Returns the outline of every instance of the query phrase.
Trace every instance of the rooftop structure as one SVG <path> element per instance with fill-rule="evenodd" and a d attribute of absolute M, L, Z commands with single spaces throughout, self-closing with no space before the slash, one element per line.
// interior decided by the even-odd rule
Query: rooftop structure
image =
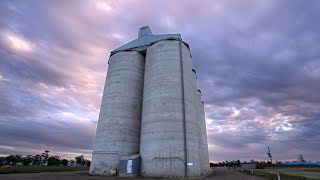
<path fill-rule="evenodd" d="M 182 39 L 180 34 L 170 34 L 154 35 L 151 30 L 149 26 L 143 26 L 139 28 L 138 37 L 138 38 L 132 41 L 128 42 L 128 43 L 117 48 L 111 51 L 111 55 L 112 55 L 118 52 L 131 50 L 133 51 L 142 52 L 146 52 L 147 48 L 154 43 L 164 40 L 180 40 Z"/>

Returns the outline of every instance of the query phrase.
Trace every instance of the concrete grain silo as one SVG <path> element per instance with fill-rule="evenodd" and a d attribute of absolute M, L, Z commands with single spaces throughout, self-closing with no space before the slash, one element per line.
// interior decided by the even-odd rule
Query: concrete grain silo
<path fill-rule="evenodd" d="M 198 105 L 197 109 L 198 111 L 198 116 L 199 138 L 199 149 L 200 155 L 201 169 L 201 173 L 205 173 L 206 172 L 210 169 L 208 165 L 209 163 L 208 145 L 207 141 L 206 124 L 205 118 L 204 103 L 202 100 L 202 93 L 199 89 L 197 92 L 198 94 L 198 101 L 197 99 Z"/>
<path fill-rule="evenodd" d="M 140 148 L 140 152 L 142 159 L 141 169 L 146 176 L 184 176 L 185 170 L 185 153 L 187 153 L 185 145 L 186 118 L 185 115 L 185 95 L 183 95 L 184 88 L 182 66 L 184 66 L 183 57 L 190 57 L 190 52 L 187 46 L 178 40 L 164 40 L 156 43 L 150 46 L 147 51 L 146 56 L 145 77 L 143 101 L 143 105 Z"/>
<path fill-rule="evenodd" d="M 196 136 L 195 142 L 197 142 L 197 146 L 194 146 L 198 148 L 198 152 L 197 154 L 199 159 L 198 164 L 199 164 L 197 168 L 200 170 L 200 175 L 203 174 L 204 174 L 204 170 L 202 170 L 202 166 L 201 159 L 202 153 L 200 141 L 201 132 L 200 129 L 200 108 L 199 104 L 201 101 L 201 96 L 200 98 L 198 93 L 197 78 L 197 74 L 195 69 L 192 69 L 192 72 L 193 78 L 190 84 L 192 85 L 193 97 L 194 98 L 193 103 L 195 104 L 193 107 L 195 112 L 193 119 L 195 120 L 192 122 L 197 124 L 193 125 L 197 127 L 195 131 L 192 133 L 195 133 L 195 138 Z"/>
<path fill-rule="evenodd" d="M 188 44 L 184 42 L 179 34 L 153 35 L 151 30 L 148 26 L 144 26 L 139 29 L 138 38 L 112 51 L 109 60 L 109 64 L 101 106 L 90 170 L 90 174 L 109 175 L 118 170 L 120 175 L 130 175 L 134 172 L 140 171 L 141 175 L 155 177 L 182 176 L 199 176 L 209 169 L 208 148 L 206 138 L 206 131 L 203 107 L 197 88 L 196 75 L 192 67 L 191 53 Z"/>
<path fill-rule="evenodd" d="M 204 110 L 204 103 L 202 100 L 202 105 L 200 109 L 201 111 L 200 115 L 201 119 L 201 125 L 199 126 L 201 131 L 202 141 L 202 146 L 200 146 L 202 150 L 200 153 L 203 155 L 201 160 L 199 160 L 203 162 L 200 164 L 204 165 L 202 167 L 203 172 L 206 172 L 210 170 L 209 163 L 208 145 L 206 129 L 205 111 Z"/>
<path fill-rule="evenodd" d="M 111 56 L 109 60 L 108 72 L 107 74 L 98 123 L 92 157 L 92 163 L 89 171 L 93 174 L 110 174 L 112 168 L 116 168 L 119 163 L 119 158 L 123 156 L 132 154 L 139 153 L 140 129 L 143 86 L 144 68 L 144 56 L 137 52 L 133 51 L 126 52 L 119 52 Z"/>
<path fill-rule="evenodd" d="M 193 85 L 197 83 L 194 78 L 194 73 L 192 70 L 192 60 L 190 55 L 188 57 L 185 53 L 182 60 L 184 65 L 183 69 L 184 81 L 184 98 L 186 129 L 185 133 L 186 133 L 187 156 L 187 176 L 200 176 L 201 169 L 200 168 L 200 160 L 199 154 L 200 156 L 198 137 L 198 126 L 197 117 L 198 117 L 196 109 L 196 89 Z M 189 48 L 189 53 L 190 54 Z"/>

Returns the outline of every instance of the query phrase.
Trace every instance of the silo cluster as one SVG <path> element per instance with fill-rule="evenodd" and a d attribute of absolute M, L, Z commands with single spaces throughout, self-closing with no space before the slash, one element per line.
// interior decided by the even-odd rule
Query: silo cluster
<path fill-rule="evenodd" d="M 108 63 L 108 69 L 98 122 L 90 170 L 90 174 L 105 175 L 111 175 L 117 171 L 129 175 L 138 170 L 141 175 L 153 177 L 188 176 L 199 176 L 209 170 L 209 161 L 204 106 L 201 92 L 197 87 L 197 73 L 192 67 L 191 53 L 188 44 L 184 42 L 179 34 L 173 34 L 153 35 L 149 26 L 144 26 L 139 29 L 138 38 L 112 51 Z M 140 159 L 137 164 L 132 157 Z"/>

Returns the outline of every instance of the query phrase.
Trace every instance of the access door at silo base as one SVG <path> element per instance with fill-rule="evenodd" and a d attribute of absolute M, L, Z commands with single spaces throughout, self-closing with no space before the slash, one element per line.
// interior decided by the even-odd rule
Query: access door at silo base
<path fill-rule="evenodd" d="M 141 158 L 139 154 L 137 155 L 133 155 L 125 156 L 120 158 L 119 169 L 119 175 L 122 176 L 132 176 L 139 175 L 140 173 L 140 168 Z"/>
<path fill-rule="evenodd" d="M 130 174 L 132 173 L 132 161 L 130 158 L 127 162 L 127 173 Z"/>

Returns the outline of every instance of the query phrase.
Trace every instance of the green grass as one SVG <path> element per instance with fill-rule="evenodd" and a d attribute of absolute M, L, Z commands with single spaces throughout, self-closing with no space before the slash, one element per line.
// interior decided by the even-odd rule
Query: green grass
<path fill-rule="evenodd" d="M 277 173 L 279 173 L 281 178 L 281 180 L 320 180 L 320 168 L 300 168 L 294 167 L 296 168 L 275 168 L 257 169 L 253 170 L 254 174 L 255 175 L 263 177 L 270 179 L 277 179 Z M 243 170 L 243 172 L 248 174 L 252 174 L 251 170 Z M 239 171 L 242 172 L 242 170 Z"/>
<path fill-rule="evenodd" d="M 26 166 L 12 166 L 14 167 L 6 168 L 0 168 L 0 174 L 7 174 L 24 173 L 34 173 L 51 172 L 58 172 L 75 171 L 85 171 L 90 169 L 87 167 L 56 167 L 52 166 L 46 167 Z"/>

